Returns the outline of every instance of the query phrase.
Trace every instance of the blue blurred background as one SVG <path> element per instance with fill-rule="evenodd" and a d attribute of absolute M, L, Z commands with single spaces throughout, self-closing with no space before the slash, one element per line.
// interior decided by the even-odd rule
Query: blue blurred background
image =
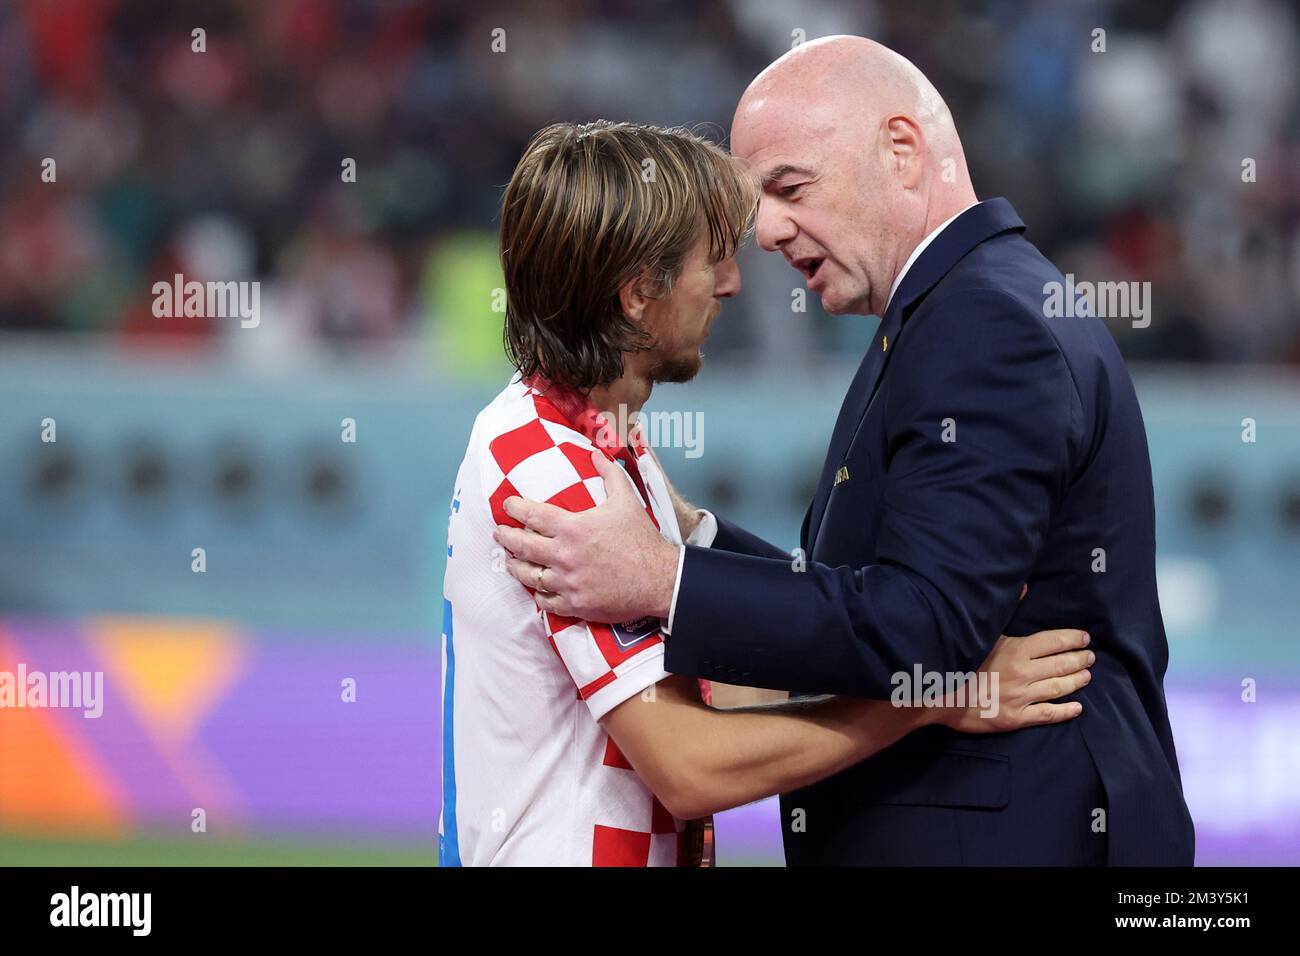
<path fill-rule="evenodd" d="M 933 79 L 954 112 L 980 196 L 1010 197 L 1042 250 L 1079 279 L 1152 282 L 1151 326 L 1110 323 L 1135 376 L 1147 421 L 1157 493 L 1160 592 L 1171 648 L 1168 696 L 1201 863 L 1300 863 L 1300 107 L 1300 20 L 1293 5 L 1266 0 L 1167 2 L 550 2 L 524 5 L 292 0 L 277 4 L 18 0 L 0 17 L 0 421 L 0 668 L 104 670 L 108 706 L 98 721 L 59 711 L 0 710 L 0 862 L 431 862 L 438 807 L 438 648 L 447 505 L 474 413 L 505 383 L 494 232 L 500 193 L 528 136 L 549 121 L 605 118 L 728 129 L 732 108 L 750 78 L 798 39 L 845 32 L 869 35 L 905 53 Z M 781 259 L 750 248 L 740 256 L 745 288 L 715 324 L 702 377 L 655 393 L 650 409 L 701 414 L 703 455 L 662 447 L 665 466 L 686 495 L 792 547 L 841 397 L 877 320 L 790 311 L 795 278 Z M 179 272 L 189 280 L 259 280 L 262 320 L 154 316 L 152 285 Z M 764 802 L 718 820 L 721 863 L 779 861 L 776 810 Z"/>

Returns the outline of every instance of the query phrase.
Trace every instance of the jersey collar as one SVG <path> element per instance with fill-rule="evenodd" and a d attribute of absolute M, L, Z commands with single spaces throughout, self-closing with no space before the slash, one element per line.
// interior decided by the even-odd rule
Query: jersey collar
<path fill-rule="evenodd" d="M 535 404 L 541 417 L 571 427 L 585 436 L 611 460 L 620 458 L 631 465 L 647 451 L 638 426 L 629 428 L 628 443 L 624 445 L 618 433 L 618 424 L 592 405 L 586 396 L 575 389 L 552 382 L 537 374 L 521 380 L 523 384 L 533 392 Z"/>

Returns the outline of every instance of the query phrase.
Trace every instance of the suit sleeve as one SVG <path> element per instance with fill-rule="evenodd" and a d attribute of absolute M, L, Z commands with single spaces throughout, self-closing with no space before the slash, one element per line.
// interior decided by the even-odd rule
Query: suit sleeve
<path fill-rule="evenodd" d="M 792 559 L 792 555 L 738 526 L 715 515 L 717 526 L 717 532 L 711 547 L 733 553 L 783 560 L 789 563 Z"/>
<path fill-rule="evenodd" d="M 889 392 L 882 394 L 888 442 L 875 563 L 861 568 L 811 563 L 800 573 L 787 561 L 687 547 L 673 631 L 665 653 L 667 670 L 709 677 L 723 671 L 733 683 L 886 699 L 892 694 L 892 676 L 920 664 L 924 670 L 959 672 L 977 670 L 1016 608 L 1021 588 L 1033 570 L 1053 514 L 1066 487 L 1072 453 L 1081 432 L 1081 406 L 1065 361 L 1041 318 L 1000 292 L 975 290 L 948 298 L 908 326 L 887 369 Z"/>

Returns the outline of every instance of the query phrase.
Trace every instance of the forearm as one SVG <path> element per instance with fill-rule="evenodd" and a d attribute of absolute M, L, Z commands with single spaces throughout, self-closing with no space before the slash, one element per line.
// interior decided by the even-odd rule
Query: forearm
<path fill-rule="evenodd" d="M 687 743 L 698 778 L 703 812 L 710 813 L 804 787 L 855 764 L 896 743 L 907 734 L 934 721 L 937 711 L 932 708 L 899 708 L 888 702 L 842 697 L 827 697 L 713 712 L 715 719 L 706 733 L 696 735 Z"/>
<path fill-rule="evenodd" d="M 720 711 L 701 705 L 660 714 L 675 726 L 662 726 L 661 743 L 655 749 L 651 774 L 666 792 L 658 795 L 679 817 L 694 818 L 809 785 L 850 766 L 897 742 L 910 732 L 935 721 L 937 712 L 932 708 L 897 708 L 888 702 L 836 697 L 826 697 Z M 634 755 L 628 754 L 640 772 L 643 766 Z"/>

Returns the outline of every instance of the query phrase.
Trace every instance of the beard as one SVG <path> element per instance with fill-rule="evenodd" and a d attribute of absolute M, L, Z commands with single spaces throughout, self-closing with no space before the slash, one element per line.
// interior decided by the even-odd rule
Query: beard
<path fill-rule="evenodd" d="M 680 384 L 689 382 L 700 372 L 705 357 L 701 351 L 697 351 L 692 358 L 678 358 L 660 357 L 650 369 L 649 376 L 652 384 L 668 383 L 673 384 Z"/>

